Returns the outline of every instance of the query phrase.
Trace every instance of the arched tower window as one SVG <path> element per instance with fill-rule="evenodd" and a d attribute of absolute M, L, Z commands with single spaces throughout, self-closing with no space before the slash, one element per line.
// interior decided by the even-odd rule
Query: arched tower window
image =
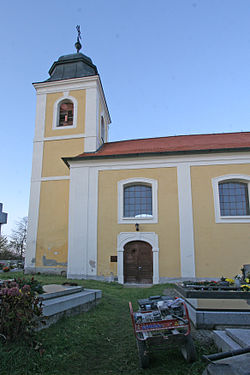
<path fill-rule="evenodd" d="M 71 126 L 73 125 L 74 109 L 74 105 L 72 101 L 68 99 L 64 100 L 59 104 L 59 108 L 58 125 L 56 125 L 60 127 L 65 126 Z"/>
<path fill-rule="evenodd" d="M 103 116 L 101 116 L 101 138 L 102 142 L 105 142 L 105 125 Z"/>

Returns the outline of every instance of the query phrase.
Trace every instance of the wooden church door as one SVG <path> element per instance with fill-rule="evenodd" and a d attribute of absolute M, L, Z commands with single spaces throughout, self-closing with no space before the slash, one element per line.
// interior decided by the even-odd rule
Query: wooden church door
<path fill-rule="evenodd" d="M 133 241 L 126 244 L 124 248 L 124 282 L 127 283 L 142 283 L 140 284 L 152 283 L 153 273 L 153 256 L 152 249 L 151 245 L 145 242 L 141 241 Z"/>

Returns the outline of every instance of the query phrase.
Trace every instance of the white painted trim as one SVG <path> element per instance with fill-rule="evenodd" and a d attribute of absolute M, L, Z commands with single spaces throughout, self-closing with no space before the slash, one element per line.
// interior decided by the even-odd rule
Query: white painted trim
<path fill-rule="evenodd" d="M 190 169 L 190 164 L 181 164 L 177 167 L 178 189 L 179 213 L 180 241 L 180 251 L 181 273 L 181 277 L 195 277 L 195 260 L 194 237 L 193 219 L 192 196 L 191 182 Z"/>
<path fill-rule="evenodd" d="M 30 199 L 28 216 L 27 239 L 27 243 L 25 257 L 25 268 L 35 268 L 36 264 L 35 260 L 36 258 L 36 245 L 38 225 L 39 212 L 40 200 L 40 190 L 41 182 L 32 182 L 30 188 Z"/>
<path fill-rule="evenodd" d="M 118 223 L 120 224 L 139 223 L 157 223 L 158 221 L 158 182 L 157 180 L 140 177 L 136 178 L 132 178 L 119 181 L 118 182 Z M 152 217 L 150 218 L 129 218 L 123 217 L 123 207 L 124 199 L 123 201 L 124 191 L 124 186 L 130 184 L 134 184 L 136 183 L 140 183 L 150 185 L 152 188 Z"/>
<path fill-rule="evenodd" d="M 61 140 L 74 139 L 83 138 L 85 137 L 85 133 L 78 133 L 80 134 L 76 134 L 60 136 L 45 137 L 43 140 L 44 141 L 48 141 Z M 67 127 L 63 127 L 64 129 Z"/>
<path fill-rule="evenodd" d="M 218 165 L 239 164 L 250 164 L 250 153 L 243 153 L 236 153 L 209 155 L 203 156 L 205 155 L 196 156 L 198 155 L 182 156 L 184 155 L 176 156 L 156 156 L 151 158 L 149 157 L 140 157 L 140 161 L 138 161 L 138 157 L 125 158 L 103 159 L 69 160 L 70 167 L 79 168 L 87 166 L 96 166 L 99 170 L 122 169 L 164 168 L 169 167 L 177 167 L 181 163 L 189 163 L 190 167 L 193 166 Z"/>
<path fill-rule="evenodd" d="M 53 176 L 51 177 L 43 177 L 42 176 L 41 181 L 50 181 L 65 180 L 69 180 L 70 178 L 70 176 Z"/>
<path fill-rule="evenodd" d="M 97 116 L 98 110 L 99 105 L 97 100 L 98 94 L 96 88 L 91 88 L 86 91 L 86 100 L 85 123 L 85 136 L 86 134 L 84 141 L 84 152 L 94 152 L 97 150 L 98 140 L 97 126 L 98 126 Z"/>
<path fill-rule="evenodd" d="M 87 267 L 86 251 L 87 247 L 87 232 L 88 226 L 87 217 L 88 195 L 88 168 L 84 168 L 83 170 L 71 169 L 70 174 L 69 206 L 68 244 L 68 261 L 67 274 L 69 275 L 73 274 L 86 275 L 87 273 L 86 267 Z"/>
<path fill-rule="evenodd" d="M 82 170 L 76 169 L 71 169 L 70 174 L 69 211 L 69 224 L 68 247 L 68 275 L 78 275 L 97 276 L 97 237 L 98 193 L 98 171 L 94 168 L 83 168 Z"/>
<path fill-rule="evenodd" d="M 76 128 L 77 126 L 77 110 L 78 104 L 76 98 L 68 95 L 66 97 L 66 92 L 63 92 L 64 95 L 57 100 L 55 101 L 53 109 L 53 120 L 52 129 L 55 130 L 69 129 Z M 73 104 L 73 124 L 68 126 L 58 126 L 59 117 L 60 107 L 60 103 L 65 101 L 66 100 L 70 100 Z"/>
<path fill-rule="evenodd" d="M 98 171 L 94 168 L 89 168 L 88 179 L 88 204 L 87 208 L 88 210 L 87 215 L 88 219 L 87 246 L 87 276 L 97 276 L 97 240 L 98 234 L 97 230 L 98 212 Z M 95 267 L 92 265 L 95 264 Z"/>
<path fill-rule="evenodd" d="M 124 272 L 123 268 L 124 256 L 124 247 L 128 242 L 135 241 L 144 241 L 148 243 L 152 246 L 153 258 L 153 284 L 159 284 L 159 256 L 158 235 L 153 232 L 120 232 L 117 237 L 117 259 L 118 263 L 117 265 L 118 279 L 118 283 L 124 284 Z"/>
<path fill-rule="evenodd" d="M 219 190 L 218 186 L 220 182 L 230 180 L 236 180 L 242 182 L 244 182 L 248 184 L 248 195 L 250 200 L 250 175 L 236 174 L 228 174 L 226 175 L 219 176 L 217 177 L 212 179 L 213 194 L 214 198 L 215 220 L 216 223 L 250 223 L 250 217 L 249 215 L 245 216 L 221 216 L 220 213 Z"/>
<path fill-rule="evenodd" d="M 27 245 L 25 261 L 25 268 L 35 268 L 36 249 L 36 245 L 38 225 L 39 214 L 40 196 L 40 187 L 41 183 L 40 181 L 42 173 L 43 147 L 43 142 L 34 142 L 33 147 L 33 151 L 32 170 L 30 191 L 29 206 L 28 220 L 27 237 Z M 36 116 L 35 133 L 35 137 L 43 137 L 44 135 L 45 124 L 46 102 L 46 94 L 37 96 Z"/>
<path fill-rule="evenodd" d="M 39 142 L 50 141 L 61 140 L 74 139 L 83 138 L 85 137 L 85 133 L 81 133 L 77 134 L 68 135 L 58 136 L 46 137 L 38 138 L 34 138 L 34 142 Z"/>
<path fill-rule="evenodd" d="M 55 92 L 63 92 L 82 89 L 86 89 L 92 87 L 96 87 L 98 80 L 99 82 L 99 77 L 97 74 L 96 76 L 92 76 L 68 79 L 55 81 L 47 81 L 43 82 L 33 83 L 33 85 L 36 90 L 38 94 L 44 94 Z"/>

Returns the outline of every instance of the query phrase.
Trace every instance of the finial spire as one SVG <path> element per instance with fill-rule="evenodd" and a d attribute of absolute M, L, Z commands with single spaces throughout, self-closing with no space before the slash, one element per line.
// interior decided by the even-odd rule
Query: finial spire
<path fill-rule="evenodd" d="M 81 36 L 80 25 L 77 25 L 76 27 L 77 33 L 78 31 L 77 42 L 75 44 L 76 50 L 77 48 L 77 52 L 78 54 L 80 50 L 82 47 L 82 46 L 80 42 Z"/>

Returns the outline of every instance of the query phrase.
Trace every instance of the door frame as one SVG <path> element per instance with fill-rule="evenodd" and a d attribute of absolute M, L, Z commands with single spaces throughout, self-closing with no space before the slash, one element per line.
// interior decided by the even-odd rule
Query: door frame
<path fill-rule="evenodd" d="M 153 284 L 159 284 L 159 254 L 158 239 L 158 235 L 154 232 L 120 232 L 117 237 L 117 263 L 118 283 L 124 284 L 124 271 L 123 267 L 124 257 L 124 247 L 128 242 L 135 241 L 143 241 L 148 243 L 151 245 L 153 254 Z"/>

